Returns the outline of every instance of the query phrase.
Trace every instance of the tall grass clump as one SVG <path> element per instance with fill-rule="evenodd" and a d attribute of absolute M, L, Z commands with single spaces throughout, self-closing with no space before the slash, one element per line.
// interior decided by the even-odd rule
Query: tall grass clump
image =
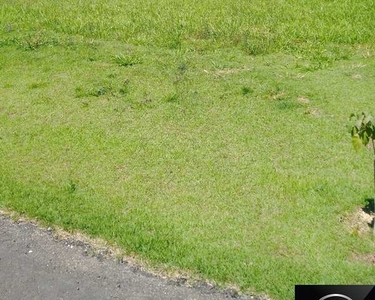
<path fill-rule="evenodd" d="M 242 0 L 237 1 L 219 0 L 200 1 L 194 0 L 182 1 L 140 1 L 132 0 L 124 2 L 119 0 L 102 1 L 98 0 L 92 1 L 84 0 L 79 2 L 71 0 L 61 2 L 38 0 L 28 4 L 23 1 L 3 2 L 0 9 L 0 24 L 3 29 L 10 26 L 20 32 L 36 30 L 40 28 L 60 33 L 99 39 L 115 39 L 129 43 L 170 48 L 215 49 L 221 47 L 239 46 L 250 54 L 262 54 L 281 51 L 314 55 L 317 50 L 335 45 L 356 45 L 373 43 L 375 35 L 373 28 L 373 21 L 375 17 L 375 7 L 372 0 L 321 1 L 317 0 L 309 1 L 268 1 L 256 0 L 252 1 Z"/>

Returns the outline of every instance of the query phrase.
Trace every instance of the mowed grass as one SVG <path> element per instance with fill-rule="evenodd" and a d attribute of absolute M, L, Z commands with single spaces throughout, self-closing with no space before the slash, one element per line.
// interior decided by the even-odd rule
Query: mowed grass
<path fill-rule="evenodd" d="M 184 270 L 221 284 L 235 284 L 243 290 L 269 294 L 273 299 L 288 300 L 293 298 L 294 284 L 374 284 L 375 267 L 355 258 L 375 252 L 374 242 L 370 235 L 358 235 L 345 221 L 372 196 L 371 153 L 353 151 L 345 125 L 350 112 L 373 109 L 375 89 L 375 61 L 373 24 L 375 11 L 372 1 L 183 1 L 35 1 L 0 1 L 0 206 L 72 230 L 77 229 L 117 244 L 126 251 L 163 268 Z"/>

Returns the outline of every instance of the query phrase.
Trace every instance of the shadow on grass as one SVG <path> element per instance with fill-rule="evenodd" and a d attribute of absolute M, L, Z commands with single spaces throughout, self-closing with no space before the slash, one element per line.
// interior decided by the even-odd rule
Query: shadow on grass
<path fill-rule="evenodd" d="M 365 201 L 365 206 L 362 208 L 365 213 L 370 214 L 374 213 L 375 211 L 374 203 L 374 199 L 372 198 L 367 198 Z"/>
<path fill-rule="evenodd" d="M 375 212 L 375 202 L 373 198 L 368 198 L 366 199 L 365 200 L 365 205 L 362 209 L 366 214 L 373 215 Z M 374 228 L 375 224 L 375 217 L 370 224 L 369 222 L 369 224 L 370 228 Z"/>

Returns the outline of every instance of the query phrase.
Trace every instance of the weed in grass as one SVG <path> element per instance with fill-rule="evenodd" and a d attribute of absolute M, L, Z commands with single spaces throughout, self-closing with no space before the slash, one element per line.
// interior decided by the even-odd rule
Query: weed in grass
<path fill-rule="evenodd" d="M 75 97 L 78 98 L 82 98 L 88 96 L 88 94 L 83 87 L 79 86 L 80 87 L 76 87 L 75 90 Z"/>
<path fill-rule="evenodd" d="M 276 101 L 285 100 L 288 98 L 288 93 L 282 88 L 278 85 L 277 85 L 273 87 L 268 87 L 265 93 L 265 97 L 270 100 Z"/>
<path fill-rule="evenodd" d="M 121 95 L 125 95 L 129 93 L 130 91 L 130 81 L 131 80 L 127 79 L 125 80 L 124 80 L 122 85 L 119 90 L 119 94 Z"/>
<path fill-rule="evenodd" d="M 58 46 L 62 44 L 55 36 L 51 35 L 47 35 L 46 33 L 41 31 L 38 31 L 36 32 L 29 33 L 19 39 L 15 39 L 13 40 L 17 42 L 21 49 L 33 51 L 38 49 L 43 46 Z"/>
<path fill-rule="evenodd" d="M 99 97 L 105 96 L 112 97 L 116 97 L 123 96 L 130 93 L 131 89 L 130 80 L 126 79 L 121 82 L 120 81 L 115 74 L 111 73 L 105 77 L 108 77 L 101 80 L 97 80 L 85 86 L 79 86 L 75 88 L 75 94 L 76 98 Z"/>
<path fill-rule="evenodd" d="M 154 108 L 156 103 L 150 95 L 145 94 L 140 100 L 132 101 L 130 107 L 135 110 L 143 110 L 147 109 Z"/>
<path fill-rule="evenodd" d="M 121 95 L 125 95 L 129 93 L 129 88 L 126 84 L 125 86 L 119 89 L 120 96 Z"/>
<path fill-rule="evenodd" d="M 178 70 L 180 73 L 185 73 L 187 71 L 188 67 L 187 63 L 181 63 L 180 65 L 179 63 Z"/>
<path fill-rule="evenodd" d="M 277 103 L 276 106 L 279 110 L 287 110 L 294 109 L 300 107 L 300 104 L 292 101 L 281 101 Z"/>
<path fill-rule="evenodd" d="M 70 179 L 68 183 L 68 187 L 67 188 L 69 192 L 70 193 L 74 193 L 77 189 L 77 185 L 74 181 Z"/>
<path fill-rule="evenodd" d="M 108 87 L 102 86 L 98 86 L 100 87 L 94 87 L 90 89 L 85 88 L 81 87 L 77 87 L 75 90 L 75 93 L 77 98 L 94 97 L 99 97 L 105 95 L 109 92 L 110 89 Z"/>
<path fill-rule="evenodd" d="M 47 82 L 32 82 L 29 86 L 28 85 L 29 89 L 36 89 L 40 88 L 45 87 L 47 86 Z"/>
<path fill-rule="evenodd" d="M 113 88 L 111 83 L 109 82 L 104 82 L 104 85 L 98 85 L 89 87 L 85 87 L 79 86 L 75 88 L 75 94 L 76 98 L 95 97 L 100 97 L 106 95 L 111 95 L 113 92 Z"/>
<path fill-rule="evenodd" d="M 127 55 L 122 54 L 115 56 L 114 61 L 117 65 L 124 67 L 132 66 L 138 64 L 140 64 L 142 61 L 138 56 L 134 55 Z"/>
<path fill-rule="evenodd" d="M 241 93 L 244 97 L 245 96 L 253 93 L 255 91 L 251 88 L 247 87 L 242 87 L 241 89 Z"/>
<path fill-rule="evenodd" d="M 274 42 L 272 39 L 272 37 L 269 32 L 263 32 L 262 31 L 255 33 L 251 33 L 247 36 L 246 36 L 243 48 L 244 48 L 245 52 L 251 55 L 257 55 L 266 54 L 272 52 L 272 47 L 274 46 Z"/>
<path fill-rule="evenodd" d="M 42 34 L 39 32 L 35 33 L 37 34 L 26 36 L 25 39 L 20 42 L 20 46 L 27 50 L 35 50 L 37 49 L 44 44 L 43 37 L 42 39 Z"/>
<path fill-rule="evenodd" d="M 98 97 L 105 95 L 109 92 L 110 92 L 111 88 L 102 86 L 96 89 L 92 89 L 94 90 L 90 91 L 89 95 L 93 96 Z"/>
<path fill-rule="evenodd" d="M 179 98 L 179 95 L 176 93 L 171 93 L 164 97 L 164 102 L 166 102 L 173 103 L 178 102 Z"/>
<path fill-rule="evenodd" d="M 344 46 L 334 46 L 324 47 L 322 46 L 318 47 L 312 44 L 308 44 L 305 48 L 299 49 L 299 54 L 303 60 L 296 66 L 303 70 L 303 71 L 307 72 L 325 69 L 330 67 L 337 61 L 346 60 L 353 54 L 353 50 L 348 47 Z"/>

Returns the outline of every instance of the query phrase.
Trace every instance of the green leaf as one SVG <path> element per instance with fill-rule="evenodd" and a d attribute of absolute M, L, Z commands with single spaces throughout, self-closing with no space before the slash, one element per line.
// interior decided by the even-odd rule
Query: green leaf
<path fill-rule="evenodd" d="M 356 134 L 358 134 L 358 129 L 354 126 L 353 125 L 350 132 L 352 137 L 353 136 Z"/>
<path fill-rule="evenodd" d="M 369 140 L 370 140 L 368 135 L 366 131 L 364 131 L 361 137 L 360 136 L 363 145 L 366 146 L 367 146 L 368 142 L 369 144 Z"/>
<path fill-rule="evenodd" d="M 355 123 L 355 127 L 357 127 L 358 131 L 360 129 L 362 125 L 362 120 L 364 119 L 361 118 L 359 119 L 357 119 Z"/>
<path fill-rule="evenodd" d="M 363 144 L 358 134 L 354 134 L 356 135 L 353 135 L 352 140 L 352 144 L 355 150 L 358 151 L 359 151 Z"/>
<path fill-rule="evenodd" d="M 366 124 L 370 122 L 371 124 L 373 120 L 373 117 L 370 115 L 369 115 L 365 117 L 363 121 L 364 124 Z"/>

